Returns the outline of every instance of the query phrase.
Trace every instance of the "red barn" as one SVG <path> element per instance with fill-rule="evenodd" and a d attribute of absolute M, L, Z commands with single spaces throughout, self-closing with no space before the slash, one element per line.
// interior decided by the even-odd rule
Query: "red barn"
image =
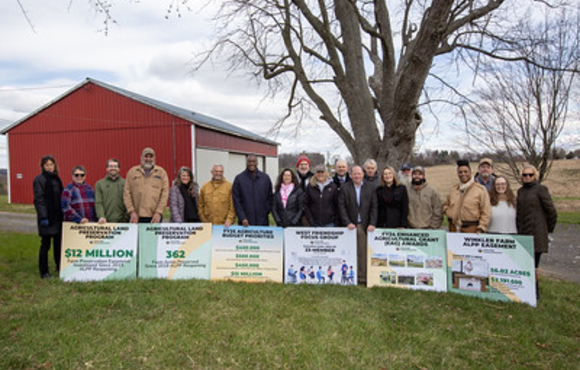
<path fill-rule="evenodd" d="M 245 155 L 251 153 L 258 155 L 260 167 L 273 178 L 278 174 L 277 143 L 223 121 L 165 103 L 88 78 L 61 96 L 4 129 L 0 133 L 7 135 L 8 151 L 8 180 L 9 202 L 28 204 L 33 203 L 32 181 L 40 171 L 39 163 L 42 156 L 49 154 L 54 156 L 59 167 L 60 176 L 65 186 L 72 181 L 70 174 L 74 165 L 84 165 L 87 170 L 87 182 L 93 185 L 106 174 L 105 168 L 108 158 L 119 158 L 123 178 L 130 168 L 140 162 L 142 148 L 151 147 L 156 151 L 156 163 L 166 169 L 170 178 L 174 178 L 181 165 L 193 168 L 198 183 L 202 184 L 210 179 L 210 169 L 215 164 L 224 164 L 226 176 L 230 181 L 245 168 Z"/>

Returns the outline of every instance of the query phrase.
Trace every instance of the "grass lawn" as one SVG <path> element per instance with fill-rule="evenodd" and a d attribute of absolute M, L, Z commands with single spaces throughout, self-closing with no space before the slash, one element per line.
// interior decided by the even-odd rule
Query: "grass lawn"
<path fill-rule="evenodd" d="M 541 279 L 542 297 L 536 309 L 522 304 L 486 301 L 448 293 L 415 292 L 397 289 L 330 286 L 305 286 L 197 281 L 164 281 L 160 280 L 82 283 L 63 283 L 57 279 L 40 280 L 38 276 L 37 259 L 39 238 L 32 234 L 0 233 L 0 369 L 388 369 L 575 369 L 580 362 L 580 284 Z"/>

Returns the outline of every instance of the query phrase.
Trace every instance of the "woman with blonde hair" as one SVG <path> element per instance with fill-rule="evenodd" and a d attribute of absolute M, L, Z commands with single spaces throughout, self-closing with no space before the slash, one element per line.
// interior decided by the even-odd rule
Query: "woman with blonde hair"
<path fill-rule="evenodd" d="M 380 181 L 381 185 L 376 189 L 378 213 L 377 227 L 382 228 L 408 228 L 408 223 L 409 201 L 406 187 L 399 183 L 394 167 L 386 166 L 381 175 Z"/>
<path fill-rule="evenodd" d="M 194 181 L 194 176 L 190 168 L 186 167 L 181 167 L 170 191 L 169 197 L 170 211 L 171 215 L 170 222 L 177 223 L 197 223 L 201 222 L 198 212 L 198 209 L 197 205 L 198 201 L 199 185 Z"/>
<path fill-rule="evenodd" d="M 502 176 L 497 176 L 494 180 L 490 192 L 491 214 L 490 225 L 488 229 L 488 233 L 499 234 L 517 234 L 516 215 L 516 198 L 506 177 Z"/>
<path fill-rule="evenodd" d="M 547 253 L 549 247 L 548 234 L 553 232 L 557 221 L 557 213 L 553 202 L 547 188 L 539 183 L 539 171 L 532 165 L 527 165 L 523 167 L 521 174 L 522 187 L 518 190 L 517 205 L 517 214 L 516 218 L 518 234 L 534 236 L 534 244 L 535 266 L 538 269 L 540 258 L 542 253 Z M 539 293 L 537 295 L 539 299 Z"/>

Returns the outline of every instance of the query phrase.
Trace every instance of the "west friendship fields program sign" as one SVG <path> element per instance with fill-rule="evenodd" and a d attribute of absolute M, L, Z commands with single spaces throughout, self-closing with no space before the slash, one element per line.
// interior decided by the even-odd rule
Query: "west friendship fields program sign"
<path fill-rule="evenodd" d="M 278 227 L 232 226 L 228 228 L 215 225 L 213 229 L 213 243 L 211 271 L 211 280 L 226 280 L 250 282 L 282 282 L 283 236 L 283 229 Z"/>
<path fill-rule="evenodd" d="M 523 302 L 536 307 L 535 275 L 533 237 L 529 236 L 514 235 L 471 234 L 447 233 L 449 291 L 484 298 L 496 300 Z"/>
<path fill-rule="evenodd" d="M 184 223 L 182 224 L 139 224 L 139 278 L 189 279 L 202 279 L 209 280 L 212 239 L 212 225 L 208 223 Z"/>
<path fill-rule="evenodd" d="M 439 230 L 409 230 L 387 229 L 376 229 L 373 233 L 368 232 L 367 277 L 367 286 L 385 286 L 406 288 L 420 290 L 447 291 L 446 245 L 445 231 Z"/>
<path fill-rule="evenodd" d="M 298 283 L 355 285 L 357 281 L 357 251 L 356 230 L 350 230 L 346 228 L 285 228 L 284 233 L 285 256 L 284 281 L 288 284 Z"/>
<path fill-rule="evenodd" d="M 65 281 L 86 281 L 136 279 L 137 247 L 137 225 L 121 223 L 95 224 L 80 224 L 68 222 L 63 222 L 63 231 L 60 270 L 60 278 Z"/>

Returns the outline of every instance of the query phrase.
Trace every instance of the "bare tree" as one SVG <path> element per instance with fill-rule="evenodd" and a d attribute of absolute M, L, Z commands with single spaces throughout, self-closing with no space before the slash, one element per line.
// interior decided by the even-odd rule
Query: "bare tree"
<path fill-rule="evenodd" d="M 580 66 L 580 28 L 578 15 L 570 16 L 562 12 L 555 16 L 550 11 L 543 21 L 535 24 L 530 22 L 521 23 L 514 32 L 519 33 L 524 41 L 526 35 L 535 35 L 533 41 L 522 45 L 522 54 L 537 62 L 524 61 L 512 63 L 493 62 L 486 64 L 485 72 L 481 75 L 486 84 L 477 91 L 478 102 L 471 106 L 472 116 L 468 131 L 471 137 L 490 150 L 496 151 L 502 161 L 509 165 L 509 170 L 516 179 L 520 179 L 521 159 L 522 155 L 527 162 L 537 167 L 540 173 L 540 182 L 548 176 L 555 156 L 556 144 L 559 136 L 564 128 L 568 112 L 570 93 Z"/>
<path fill-rule="evenodd" d="M 320 117 L 342 140 L 356 162 L 360 163 L 367 158 L 375 158 L 382 164 L 386 162 L 396 165 L 408 160 L 414 147 L 416 132 L 423 120 L 419 109 L 420 103 L 425 103 L 424 87 L 436 57 L 452 53 L 457 57 L 471 63 L 470 56 L 482 54 L 507 60 L 520 60 L 528 58 L 512 47 L 500 49 L 494 47 L 494 40 L 507 40 L 512 38 L 503 30 L 504 18 L 516 18 L 508 3 L 521 8 L 527 5 L 544 6 L 547 1 L 471 0 L 401 0 L 396 2 L 381 0 L 260 0 L 226 0 L 215 16 L 217 28 L 217 41 L 211 51 L 203 57 L 203 63 L 212 57 L 227 56 L 232 69 L 251 67 L 257 78 L 267 80 L 272 93 L 287 93 L 287 111 L 284 118 L 293 117 L 303 118 L 311 111 L 317 111 Z M 453 84 L 441 79 L 442 83 L 451 88 Z M 502 6 L 503 12 L 496 11 Z"/>

